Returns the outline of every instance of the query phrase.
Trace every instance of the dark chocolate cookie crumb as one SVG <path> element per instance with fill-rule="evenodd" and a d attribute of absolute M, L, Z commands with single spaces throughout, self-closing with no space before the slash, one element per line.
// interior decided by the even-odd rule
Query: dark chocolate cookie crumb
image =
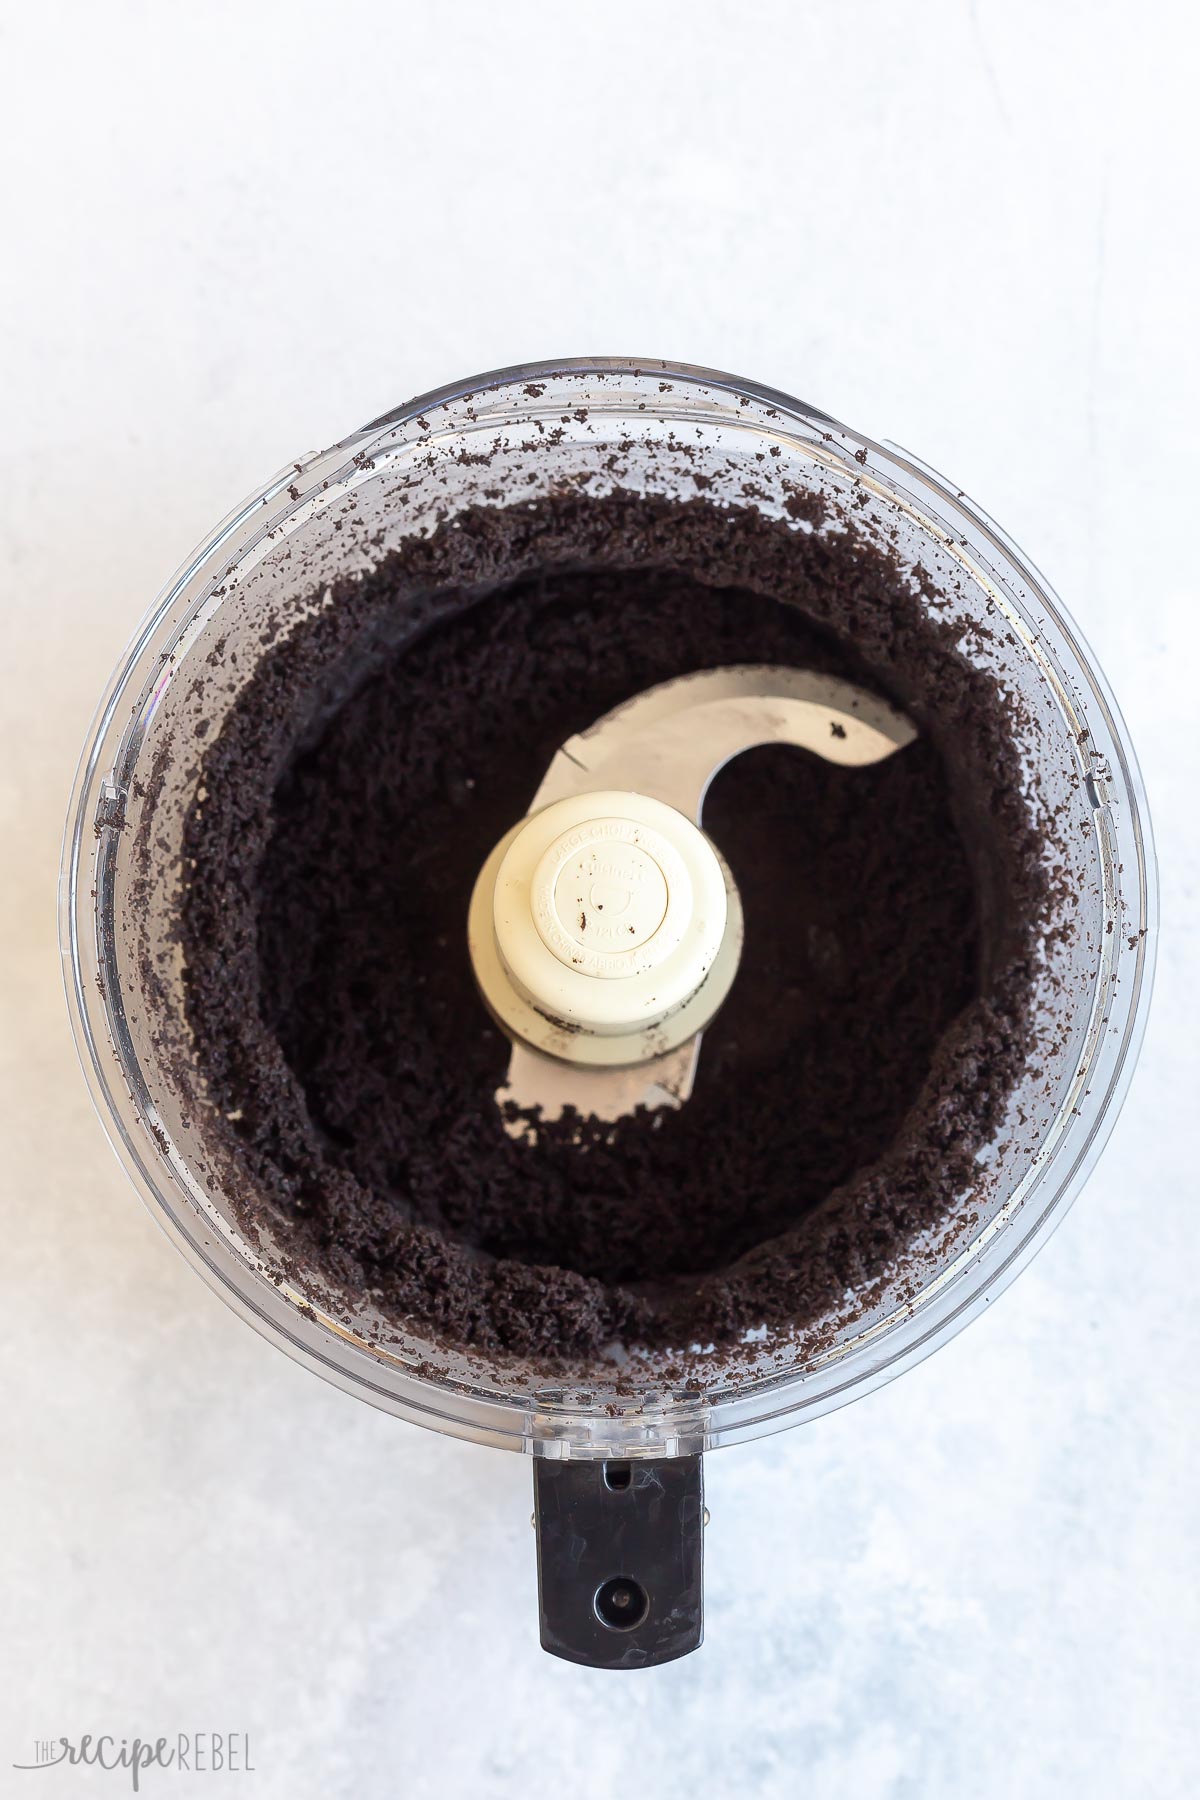
<path fill-rule="evenodd" d="M 286 1236 L 290 1257 L 352 1295 L 369 1288 L 386 1314 L 439 1341 L 552 1362 L 596 1357 L 617 1340 L 653 1348 L 736 1342 L 749 1327 L 805 1324 L 866 1282 L 965 1193 L 1026 1055 L 1030 947 L 1042 889 L 1003 698 L 884 555 L 851 532 L 805 531 L 747 510 L 579 495 L 467 515 L 389 559 L 267 650 L 203 761 L 205 800 L 191 812 L 184 845 L 193 869 L 180 916 L 189 1018 L 214 1110 L 211 1128 L 240 1172 L 241 1211 Z M 535 1144 L 513 1140 L 495 1104 L 510 1048 L 476 996 L 464 929 L 471 885 L 492 843 L 523 814 L 558 744 L 622 700 L 685 671 L 741 661 L 782 663 L 845 675 L 899 700 L 921 725 L 921 740 L 875 767 L 848 771 L 793 749 L 758 750 L 739 759 L 713 784 L 703 822 L 735 871 L 746 916 L 746 953 L 730 1000 L 706 1034 L 695 1095 L 681 1112 L 540 1126 Z"/>

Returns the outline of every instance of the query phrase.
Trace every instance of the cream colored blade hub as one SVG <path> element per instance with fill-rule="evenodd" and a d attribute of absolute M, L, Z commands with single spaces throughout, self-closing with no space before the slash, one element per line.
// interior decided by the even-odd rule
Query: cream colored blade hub
<path fill-rule="evenodd" d="M 694 1036 L 729 991 L 741 948 L 741 915 L 732 879 L 705 833 L 667 803 L 636 792 L 605 790 L 562 798 L 519 823 L 492 852 L 477 883 L 471 906 L 469 941 L 475 973 L 491 1009 L 511 1037 L 566 1062 L 608 1067 L 644 1063 Z"/>

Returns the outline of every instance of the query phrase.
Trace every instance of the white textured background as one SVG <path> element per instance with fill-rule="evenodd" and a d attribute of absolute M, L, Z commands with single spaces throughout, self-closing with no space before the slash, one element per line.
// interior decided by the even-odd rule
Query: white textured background
<path fill-rule="evenodd" d="M 1191 1799 L 1197 1787 L 1196 1111 L 1197 925 L 1196 223 L 1193 7 L 1091 0 L 791 0 L 786 4 L 345 4 L 13 4 L 0 7 L 3 598 L 0 943 L 3 1248 L 0 1303 L 0 1796 L 125 1792 L 124 1776 L 12 1772 L 42 1734 L 249 1730 L 254 1776 L 146 1777 L 152 1795 L 298 1800 L 466 1800 L 633 1793 L 893 1800 Z M 92 705 L 136 617 L 206 528 L 276 468 L 431 384 L 523 358 L 580 351 L 668 355 L 755 375 L 909 447 L 973 492 L 1049 573 L 1112 677 L 1144 762 L 1164 867 L 1164 931 L 1156 1012 L 1130 1101 L 1098 1174 L 1050 1247 L 992 1314 L 902 1382 L 821 1423 L 709 1459 L 708 1641 L 699 1656 L 644 1676 L 593 1675 L 543 1657 L 536 1644 L 528 1466 L 397 1424 L 322 1386 L 239 1324 L 169 1250 L 105 1149 L 69 1045 L 54 940 L 59 822 Z"/>

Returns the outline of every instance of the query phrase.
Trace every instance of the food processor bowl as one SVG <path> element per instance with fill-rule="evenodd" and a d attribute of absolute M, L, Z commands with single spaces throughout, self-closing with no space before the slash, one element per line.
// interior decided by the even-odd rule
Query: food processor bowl
<path fill-rule="evenodd" d="M 72 1024 L 96 1105 L 120 1159 L 171 1240 L 233 1309 L 297 1360 L 356 1395 L 415 1423 L 561 1464 L 663 1465 L 817 1416 L 889 1380 L 955 1334 L 1018 1273 L 1068 1209 L 1107 1138 L 1131 1074 L 1149 1003 L 1156 913 L 1154 865 L 1145 802 L 1128 736 L 1101 673 L 1045 579 L 967 495 L 896 444 L 875 442 L 771 388 L 708 370 L 652 360 L 585 358 L 520 366 L 447 386 L 389 412 L 331 449 L 292 462 L 214 531 L 152 606 L 110 681 L 79 769 L 68 822 L 60 889 L 61 939 Z M 1055 900 L 1041 934 L 1036 981 L 1039 1052 L 1010 1095 L 1005 1117 L 978 1163 L 978 1182 L 953 1221 L 909 1246 L 871 1290 L 812 1328 L 751 1332 L 733 1363 L 693 1345 L 684 1380 L 667 1380 L 656 1358 L 635 1351 L 587 1368 L 556 1370 L 429 1345 L 362 1302 L 351 1304 L 307 1282 L 266 1235 L 244 1232 L 202 1134 L 202 1081 L 191 1059 L 174 922 L 181 882 L 183 824 L 203 779 L 202 757 L 261 654 L 265 623 L 274 642 L 412 534 L 426 534 L 469 507 L 526 504 L 566 490 L 694 499 L 702 488 L 707 502 L 750 507 L 799 531 L 855 529 L 884 548 L 960 630 L 960 650 L 1011 695 L 1027 805 L 1056 865 Z M 589 1613 L 635 1648 L 637 1595 L 605 1592 Z M 699 1487 L 681 1506 L 694 1523 Z"/>

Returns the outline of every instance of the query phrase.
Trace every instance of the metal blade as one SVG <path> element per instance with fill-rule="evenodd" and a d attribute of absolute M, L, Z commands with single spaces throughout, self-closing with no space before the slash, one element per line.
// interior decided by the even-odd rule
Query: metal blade
<path fill-rule="evenodd" d="M 699 824 L 708 787 L 721 768 L 743 751 L 766 744 L 792 744 L 845 767 L 862 767 L 885 759 L 917 738 L 913 722 L 889 703 L 842 679 L 773 665 L 733 665 L 680 677 L 650 689 L 611 711 L 558 749 L 530 806 L 531 813 L 571 795 L 606 789 L 633 791 L 665 801 Z M 557 1120 L 568 1108 L 611 1123 L 640 1107 L 677 1109 L 691 1097 L 703 1033 L 673 1051 L 633 1067 L 606 1068 L 563 1062 L 514 1041 L 506 1084 L 496 1092 L 497 1103 Z M 536 1140 L 536 1126 L 526 1117 L 505 1120 L 511 1136 Z"/>
<path fill-rule="evenodd" d="M 514 1042 L 505 1085 L 496 1091 L 496 1103 L 505 1111 L 513 1105 L 524 1113 L 537 1109 L 546 1120 L 556 1120 L 572 1107 L 583 1117 L 593 1116 L 610 1121 L 629 1115 L 640 1106 L 652 1111 L 661 1108 L 678 1109 L 690 1098 L 696 1072 L 701 1033 L 677 1049 L 636 1066 L 605 1069 L 569 1063 L 546 1056 L 528 1046 Z M 514 1139 L 536 1142 L 537 1126 L 526 1117 L 505 1117 L 505 1128 Z"/>
<path fill-rule="evenodd" d="M 615 709 L 559 748 L 535 797 L 531 811 L 590 788 L 628 789 L 660 798 L 699 824 L 707 788 L 720 769 L 742 751 L 772 742 L 796 745 L 842 766 L 866 766 L 894 753 L 915 739 L 917 731 L 909 719 L 889 703 L 845 681 L 804 671 L 767 665 L 736 665 L 689 675 L 656 687 Z"/>

